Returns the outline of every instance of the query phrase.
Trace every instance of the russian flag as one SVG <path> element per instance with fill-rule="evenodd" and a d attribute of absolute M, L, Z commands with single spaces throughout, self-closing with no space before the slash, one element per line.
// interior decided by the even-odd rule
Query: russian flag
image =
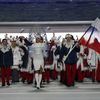
<path fill-rule="evenodd" d="M 80 39 L 79 42 L 80 43 L 85 46 L 94 50 L 100 54 L 100 19 L 98 18 L 94 21 L 95 22 L 91 24 L 91 25 Z"/>

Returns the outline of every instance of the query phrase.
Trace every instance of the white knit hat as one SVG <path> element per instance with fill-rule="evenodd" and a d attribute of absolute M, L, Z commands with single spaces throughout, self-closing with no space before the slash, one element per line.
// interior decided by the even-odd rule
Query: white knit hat
<path fill-rule="evenodd" d="M 67 34 L 66 33 L 65 38 L 71 37 L 72 39 L 72 35 L 71 34 Z"/>
<path fill-rule="evenodd" d="M 41 36 L 40 35 L 36 35 L 35 38 L 41 38 Z"/>

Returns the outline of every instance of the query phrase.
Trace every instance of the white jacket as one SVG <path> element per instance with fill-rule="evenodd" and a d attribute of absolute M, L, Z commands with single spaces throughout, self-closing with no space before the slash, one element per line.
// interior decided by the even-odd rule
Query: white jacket
<path fill-rule="evenodd" d="M 16 46 L 15 48 L 12 48 L 13 54 L 13 64 L 12 69 L 14 68 L 18 68 L 17 67 L 20 63 L 21 59 L 21 55 L 19 49 L 20 48 Z"/>
<path fill-rule="evenodd" d="M 87 67 L 84 66 L 84 64 L 83 60 L 88 58 L 87 57 L 87 56 L 84 52 L 84 50 L 86 47 L 82 45 L 80 47 L 80 51 L 77 56 L 78 56 L 77 67 L 78 70 L 79 66 L 81 66 L 81 71 L 86 70 L 87 70 Z M 82 55 L 84 56 L 80 56 L 80 54 Z"/>
<path fill-rule="evenodd" d="M 97 69 L 95 68 L 97 68 L 98 58 L 97 54 L 94 50 L 90 49 L 89 50 L 88 60 L 87 60 L 89 65 L 93 68 Z"/>

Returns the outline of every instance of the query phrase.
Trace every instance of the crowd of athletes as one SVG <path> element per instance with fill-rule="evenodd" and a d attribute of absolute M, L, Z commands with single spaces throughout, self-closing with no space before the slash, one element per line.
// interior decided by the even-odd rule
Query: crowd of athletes
<path fill-rule="evenodd" d="M 20 36 L 15 38 L 11 37 L 6 37 L 0 41 L 0 70 L 1 86 L 9 86 L 16 83 L 21 82 L 24 84 L 35 84 L 35 85 L 38 90 L 42 86 L 44 82 L 47 84 L 49 84 L 51 80 L 57 80 L 63 84 L 64 84 L 69 87 L 74 86 L 75 84 L 75 82 L 83 82 L 86 80 L 84 79 L 89 79 L 93 82 L 100 82 L 100 54 L 89 48 L 78 43 L 78 40 L 75 40 L 73 36 L 70 34 L 66 34 L 62 41 L 54 35 L 53 36 L 49 41 L 45 38 L 39 34 L 34 37 L 34 41 L 24 37 L 25 36 Z"/>

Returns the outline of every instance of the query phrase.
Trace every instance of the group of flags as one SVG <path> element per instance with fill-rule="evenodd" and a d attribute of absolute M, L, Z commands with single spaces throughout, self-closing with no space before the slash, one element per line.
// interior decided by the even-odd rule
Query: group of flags
<path fill-rule="evenodd" d="M 98 18 L 96 18 L 96 19 L 90 26 L 83 35 L 80 39 L 79 42 L 80 44 L 85 46 L 94 50 L 100 54 L 100 19 Z"/>

